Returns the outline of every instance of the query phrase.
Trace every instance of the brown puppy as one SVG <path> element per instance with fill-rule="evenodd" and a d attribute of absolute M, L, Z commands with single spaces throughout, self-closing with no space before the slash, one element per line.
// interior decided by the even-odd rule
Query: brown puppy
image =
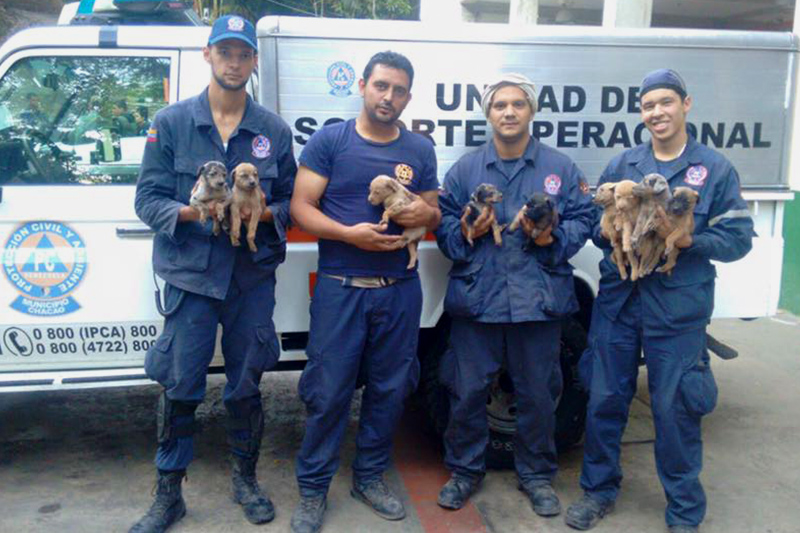
<path fill-rule="evenodd" d="M 652 173 L 645 176 L 641 182 L 634 187 L 633 191 L 636 196 L 640 198 L 640 208 L 635 227 L 631 239 L 633 247 L 639 257 L 639 278 L 649 274 L 654 270 L 660 260 L 664 251 L 664 242 L 655 232 L 657 221 L 657 208 L 664 209 L 671 195 L 668 183 L 665 177 L 656 173 Z"/>
<path fill-rule="evenodd" d="M 380 175 L 373 179 L 370 185 L 370 192 L 367 200 L 374 206 L 383 204 L 384 210 L 380 223 L 382 225 L 387 225 L 391 217 L 398 214 L 419 197 L 419 196 L 409 191 L 397 180 L 385 175 Z M 407 245 L 410 257 L 407 269 L 414 268 L 418 256 L 417 251 L 418 243 L 428 230 L 424 226 L 414 228 L 405 228 L 403 232 L 404 241 Z"/>
<path fill-rule="evenodd" d="M 259 185 L 259 179 L 256 167 L 249 163 L 240 163 L 233 171 L 233 190 L 230 211 L 231 226 L 230 230 L 231 244 L 239 247 L 242 221 L 242 209 L 247 208 L 250 212 L 250 217 L 247 223 L 247 240 L 251 252 L 256 252 L 255 238 L 259 219 L 264 209 L 264 203 L 265 195 Z"/>
<path fill-rule="evenodd" d="M 227 182 L 227 169 L 223 163 L 216 161 L 208 161 L 198 169 L 198 178 L 193 188 L 189 204 L 198 210 L 200 217 L 199 222 L 204 224 L 211 213 L 209 208 L 210 204 L 215 203 L 215 212 L 212 217 L 214 235 L 218 235 L 220 230 L 220 223 L 225 217 L 225 208 L 231 203 L 231 192 Z"/>
<path fill-rule="evenodd" d="M 593 203 L 600 206 L 604 209 L 600 224 L 604 235 L 608 238 L 612 245 L 612 250 L 611 259 L 617 265 L 621 279 L 625 280 L 628 276 L 627 274 L 625 254 L 622 249 L 622 232 L 617 230 L 615 223 L 617 216 L 617 211 L 614 199 L 614 189 L 617 183 L 604 183 L 598 187 Z"/>
<path fill-rule="evenodd" d="M 470 196 L 470 201 L 465 205 L 464 212 L 466 216 L 467 230 L 467 240 L 470 246 L 474 246 L 473 238 L 474 224 L 478 217 L 485 211 L 494 209 L 492 204 L 502 201 L 503 195 L 493 184 L 481 183 Z M 495 220 L 492 224 L 492 232 L 495 245 L 502 246 L 502 238 L 501 233 L 505 226 L 500 226 Z"/>
<path fill-rule="evenodd" d="M 639 212 L 640 200 L 632 191 L 636 184 L 633 180 L 623 180 L 615 184 L 614 191 L 614 196 L 617 215 L 615 223 L 616 229 L 622 233 L 622 242 L 623 250 L 626 254 L 631 266 L 631 280 L 636 281 L 639 277 L 639 262 L 634 252 L 631 242 L 632 235 Z"/>
<path fill-rule="evenodd" d="M 693 233 L 695 225 L 693 212 L 699 197 L 699 193 L 688 187 L 677 187 L 673 192 L 672 197 L 667 204 L 666 209 L 659 208 L 657 216 L 660 221 L 666 221 L 665 226 L 672 229 L 665 239 L 665 248 L 664 253 L 667 258 L 667 262 L 656 270 L 670 275 L 676 263 L 680 250 L 675 246 L 675 242 L 683 237 Z"/>

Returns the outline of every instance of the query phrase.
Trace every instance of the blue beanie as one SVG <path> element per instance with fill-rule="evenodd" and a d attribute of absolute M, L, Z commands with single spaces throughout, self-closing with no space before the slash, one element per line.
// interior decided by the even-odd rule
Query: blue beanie
<path fill-rule="evenodd" d="M 660 69 L 652 72 L 645 76 L 640 87 L 639 98 L 643 97 L 649 91 L 662 88 L 674 90 L 683 98 L 687 97 L 687 92 L 685 82 L 678 73 L 670 69 Z"/>

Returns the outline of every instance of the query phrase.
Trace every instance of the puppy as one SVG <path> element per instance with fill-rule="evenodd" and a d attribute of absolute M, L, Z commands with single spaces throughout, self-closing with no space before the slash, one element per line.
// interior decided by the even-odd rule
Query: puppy
<path fill-rule="evenodd" d="M 616 183 L 614 187 L 614 197 L 616 213 L 615 227 L 622 235 L 622 247 L 631 266 L 631 274 L 630 279 L 635 282 L 639 277 L 639 261 L 634 251 L 631 243 L 631 239 L 636 222 L 639 214 L 640 198 L 634 194 L 633 189 L 637 184 L 631 180 L 623 180 Z"/>
<path fill-rule="evenodd" d="M 677 187 L 673 192 L 672 198 L 667 203 L 666 209 L 659 208 L 657 218 L 668 222 L 667 226 L 673 229 L 665 239 L 665 245 L 664 254 L 667 258 L 667 262 L 656 270 L 669 275 L 674 267 L 680 250 L 675 246 L 675 242 L 684 236 L 693 234 L 695 225 L 693 212 L 699 197 L 699 193 L 688 187 Z"/>
<path fill-rule="evenodd" d="M 503 195 L 494 185 L 481 183 L 470 196 L 470 201 L 465 205 L 464 212 L 466 214 L 467 230 L 467 240 L 470 246 L 474 246 L 473 235 L 474 237 L 474 222 L 486 209 L 493 210 L 493 204 L 502 201 Z M 499 246 L 502 245 L 502 240 L 501 233 L 504 228 L 495 221 L 492 224 L 492 232 L 495 245 Z"/>
<path fill-rule="evenodd" d="M 526 218 L 533 222 L 534 228 L 529 238 L 534 241 L 545 230 L 550 226 L 555 227 L 558 223 L 558 213 L 555 203 L 549 195 L 537 192 L 532 195 L 519 211 L 512 222 L 509 226 L 509 231 L 515 231 L 517 227 L 521 224 L 523 218 Z"/>
<path fill-rule="evenodd" d="M 420 196 L 409 191 L 397 180 L 385 175 L 380 175 L 373 179 L 370 185 L 370 192 L 367 200 L 374 206 L 383 204 L 384 210 L 380 223 L 382 225 L 388 224 L 390 218 L 401 212 Z M 413 269 L 417 261 L 417 253 L 418 243 L 428 230 L 424 227 L 417 227 L 413 228 L 405 228 L 402 234 L 406 243 L 410 258 L 406 269 Z"/>
<path fill-rule="evenodd" d="M 600 223 L 603 232 L 608 238 L 612 245 L 612 249 L 611 260 L 617 265 L 621 279 L 625 280 L 628 276 L 627 274 L 625 254 L 622 249 L 622 232 L 617 230 L 615 223 L 617 216 L 617 211 L 614 199 L 614 189 L 617 183 L 604 183 L 597 188 L 596 194 L 593 203 L 602 207 L 604 211 Z"/>
<path fill-rule="evenodd" d="M 250 210 L 250 217 L 247 223 L 247 242 L 251 252 L 256 252 L 255 238 L 259 219 L 264 209 L 263 204 L 265 196 L 259 185 L 259 179 L 256 167 L 249 163 L 240 163 L 233 171 L 233 190 L 230 208 L 230 218 L 231 222 L 230 235 L 232 246 L 239 246 L 242 222 L 242 209 L 246 207 Z"/>
<path fill-rule="evenodd" d="M 632 237 L 632 245 L 639 257 L 639 277 L 650 274 L 659 262 L 664 251 L 664 241 L 654 232 L 658 221 L 657 216 L 657 210 L 666 208 L 666 204 L 671 197 L 669 186 L 665 177 L 656 173 L 645 175 L 641 183 L 635 186 L 633 191 L 636 196 L 640 198 L 640 209 Z"/>
<path fill-rule="evenodd" d="M 223 163 L 216 161 L 209 161 L 201 166 L 198 170 L 198 178 L 192 190 L 189 204 L 200 212 L 200 223 L 205 223 L 208 217 L 212 215 L 214 235 L 218 235 L 220 230 L 220 222 L 225 218 L 225 210 L 231 201 L 231 191 L 227 181 L 227 169 Z M 211 214 L 209 206 L 212 202 L 216 202 L 216 212 Z"/>

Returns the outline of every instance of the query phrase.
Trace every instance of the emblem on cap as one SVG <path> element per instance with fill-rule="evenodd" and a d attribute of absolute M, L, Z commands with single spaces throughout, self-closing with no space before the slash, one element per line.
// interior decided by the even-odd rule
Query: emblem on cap
<path fill-rule="evenodd" d="M 244 21 L 241 17 L 232 16 L 228 21 L 228 30 L 233 31 L 239 32 L 243 30 L 245 25 Z"/>
<path fill-rule="evenodd" d="M 270 155 L 271 143 L 267 137 L 263 135 L 258 135 L 253 139 L 252 144 L 252 155 L 258 159 L 262 159 L 266 158 Z"/>
<path fill-rule="evenodd" d="M 327 81 L 332 88 L 329 94 L 339 97 L 346 97 L 352 94 L 351 88 L 355 80 L 355 72 L 352 66 L 346 62 L 340 61 L 332 64 L 328 67 L 327 74 Z"/>
<path fill-rule="evenodd" d="M 561 177 L 555 174 L 551 174 L 545 178 L 544 182 L 544 186 L 545 192 L 551 195 L 556 195 L 559 193 L 561 186 Z"/>
<path fill-rule="evenodd" d="M 702 165 L 696 165 L 687 169 L 684 181 L 688 184 L 700 187 L 703 186 L 706 179 L 708 175 L 708 171 L 706 167 Z"/>
<path fill-rule="evenodd" d="M 405 186 L 409 185 L 413 182 L 414 173 L 413 169 L 409 165 L 400 163 L 395 168 L 395 174 L 396 178 L 399 182 Z"/>

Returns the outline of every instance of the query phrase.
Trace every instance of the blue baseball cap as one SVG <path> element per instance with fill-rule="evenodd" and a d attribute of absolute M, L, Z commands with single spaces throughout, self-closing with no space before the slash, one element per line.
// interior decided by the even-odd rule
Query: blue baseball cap
<path fill-rule="evenodd" d="M 652 90 L 664 88 L 673 90 L 679 94 L 684 99 L 687 95 L 687 91 L 685 82 L 679 74 L 673 70 L 669 69 L 659 69 L 647 74 L 641 83 L 639 96 L 640 98 L 648 92 Z"/>
<path fill-rule="evenodd" d="M 249 45 L 252 49 L 257 49 L 257 41 L 255 28 L 251 22 L 240 16 L 236 15 L 227 15 L 219 18 L 214 22 L 208 42 L 209 47 L 223 40 L 230 39 L 237 39 L 242 41 Z"/>

